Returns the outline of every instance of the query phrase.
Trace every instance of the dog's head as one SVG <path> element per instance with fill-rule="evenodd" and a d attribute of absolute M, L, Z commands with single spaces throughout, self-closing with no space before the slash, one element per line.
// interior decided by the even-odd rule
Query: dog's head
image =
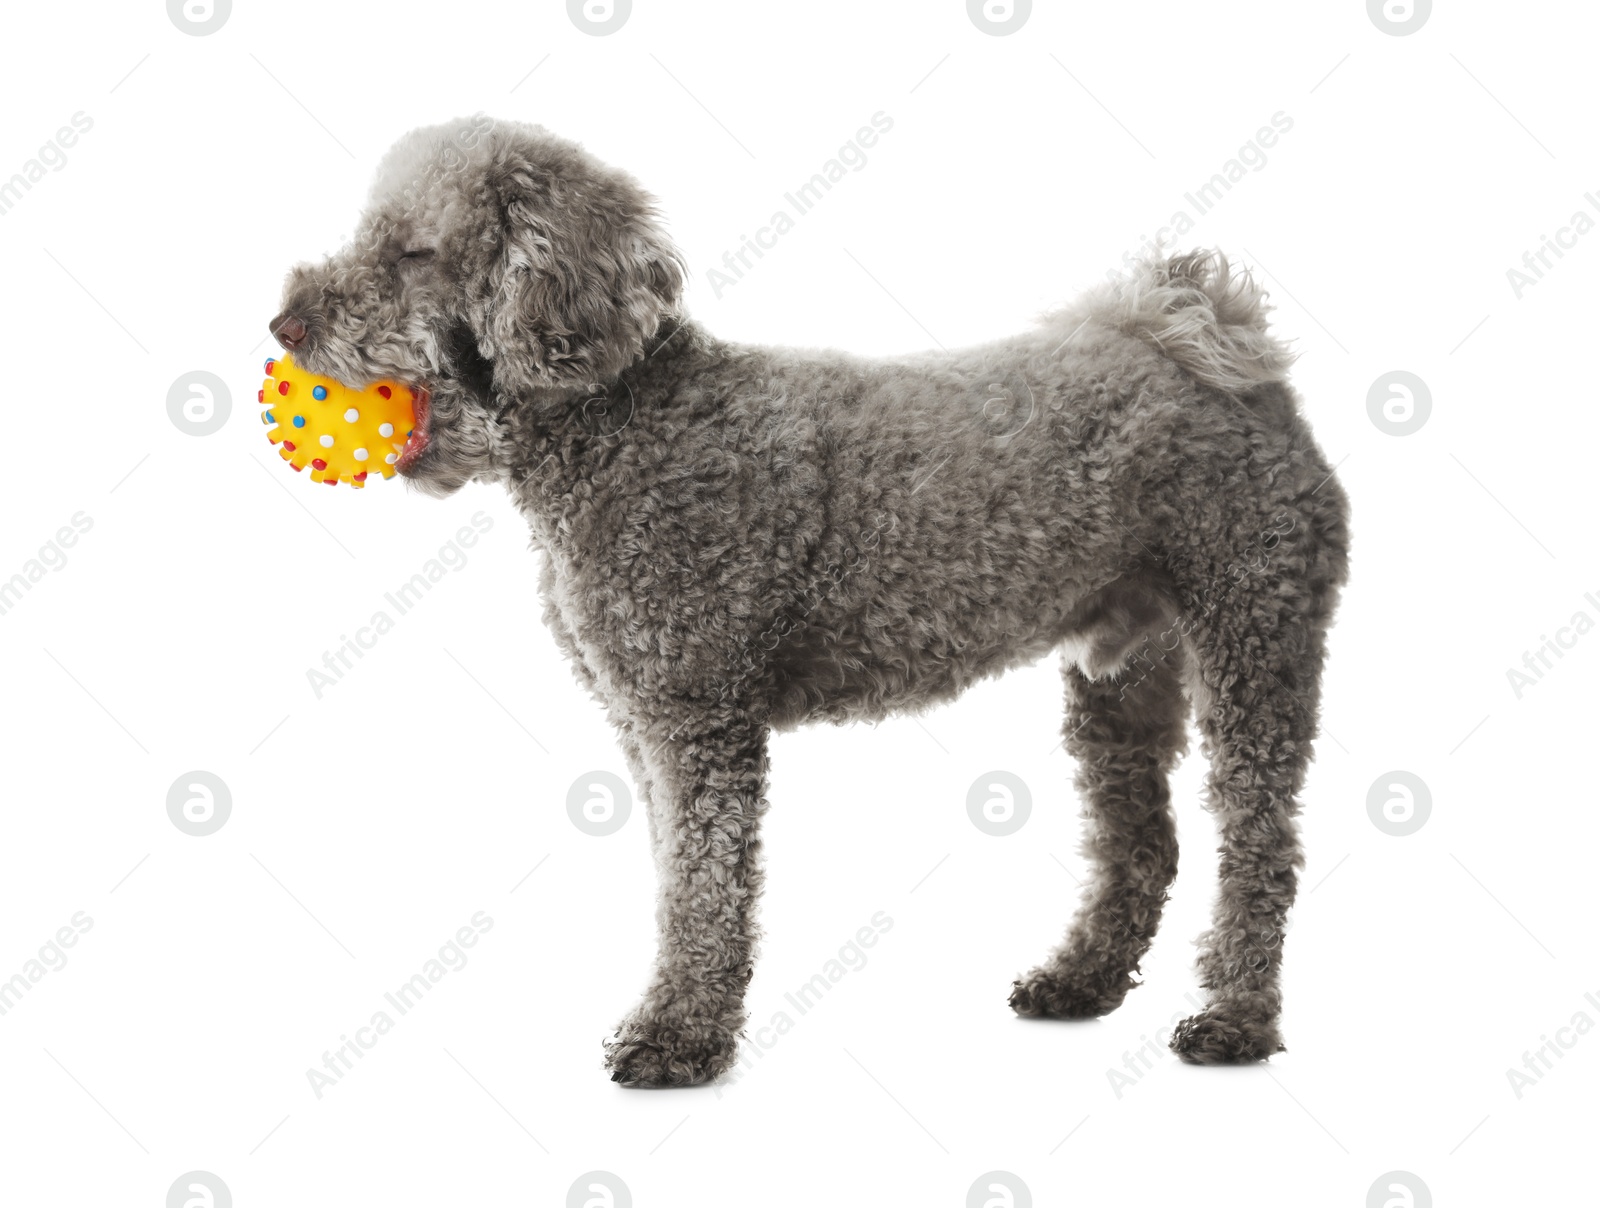
<path fill-rule="evenodd" d="M 648 338 L 677 310 L 685 278 L 680 256 L 658 224 L 652 200 L 632 179 L 539 127 L 478 117 L 412 131 L 386 155 L 353 242 L 321 263 L 298 265 L 289 275 L 271 332 L 304 368 L 358 387 L 385 377 L 411 384 L 418 394 L 417 423 L 396 469 L 433 493 L 446 494 L 475 478 L 498 478 L 509 469 L 507 414 L 517 407 L 560 401 L 610 381 L 642 355 Z"/>

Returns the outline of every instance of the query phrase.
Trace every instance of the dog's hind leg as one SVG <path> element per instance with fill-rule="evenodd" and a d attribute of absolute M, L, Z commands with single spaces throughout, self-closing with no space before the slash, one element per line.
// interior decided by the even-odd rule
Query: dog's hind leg
<path fill-rule="evenodd" d="M 652 979 L 639 1006 L 623 1022 L 605 1049 L 614 1082 L 640 1086 L 684 1086 L 712 1080 L 732 1065 L 745 1018 L 743 999 L 752 972 L 756 937 L 755 908 L 761 880 L 758 826 L 766 806 L 767 726 L 730 708 L 676 723 L 662 721 L 636 728 L 650 784 L 651 837 L 661 887 L 657 912 L 658 954 Z"/>
<path fill-rule="evenodd" d="M 1175 628 L 1147 628 L 1118 676 L 1091 679 L 1074 663 L 1065 664 L 1067 710 L 1064 745 L 1079 763 L 1077 785 L 1083 798 L 1087 829 L 1082 849 L 1092 866 L 1080 905 L 1062 945 L 1040 966 L 1015 983 L 1009 1002 L 1019 1015 L 1061 1018 L 1101 1016 L 1117 1007 L 1136 982 L 1132 978 L 1155 933 L 1177 866 L 1178 851 L 1167 778 L 1170 769 L 1185 746 L 1187 705 L 1181 686 L 1181 645 Z"/>
<path fill-rule="evenodd" d="M 1282 1049 L 1278 1023 L 1281 1004 L 1280 976 L 1286 916 L 1294 901 L 1302 854 L 1295 815 L 1316 732 L 1326 626 L 1334 593 L 1326 579 L 1295 582 L 1292 572 L 1230 595 L 1225 602 L 1203 613 L 1193 632 L 1194 689 L 1198 719 L 1211 764 L 1208 807 L 1217 815 L 1221 838 L 1221 882 L 1210 929 L 1200 941 L 1199 977 L 1209 996 L 1205 1009 L 1176 1027 L 1170 1045 L 1182 1059 L 1199 1065 L 1260 1060 Z M 1306 555 L 1286 540 L 1280 555 L 1285 562 Z"/>

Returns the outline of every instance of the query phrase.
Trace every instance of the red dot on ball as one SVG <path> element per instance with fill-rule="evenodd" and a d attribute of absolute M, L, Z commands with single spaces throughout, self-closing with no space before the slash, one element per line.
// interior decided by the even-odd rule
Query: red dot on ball
<path fill-rule="evenodd" d="M 324 483 L 327 485 L 332 485 L 337 486 L 340 480 L 335 476 L 329 476 L 324 479 Z"/>
<path fill-rule="evenodd" d="M 289 382 L 285 381 L 279 383 L 277 388 L 280 395 L 286 395 L 289 391 Z"/>
<path fill-rule="evenodd" d="M 387 399 L 391 398 L 392 393 L 390 388 L 387 386 L 378 386 L 377 391 L 382 398 Z"/>
<path fill-rule="evenodd" d="M 311 463 L 314 469 L 320 471 L 325 469 L 327 464 L 325 460 L 320 458 L 315 458 Z"/>
<path fill-rule="evenodd" d="M 284 440 L 283 443 L 283 447 L 291 452 L 295 451 L 296 446 L 292 441 Z"/>
<path fill-rule="evenodd" d="M 258 390 L 258 403 L 264 403 L 264 390 Z"/>
<path fill-rule="evenodd" d="M 367 471 L 362 471 L 353 475 L 353 481 L 362 482 L 367 478 Z"/>

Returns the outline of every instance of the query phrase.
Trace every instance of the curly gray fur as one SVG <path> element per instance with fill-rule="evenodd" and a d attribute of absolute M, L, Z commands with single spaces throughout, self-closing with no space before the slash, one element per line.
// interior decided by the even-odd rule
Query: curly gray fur
<path fill-rule="evenodd" d="M 1172 1046 L 1190 1062 L 1249 1061 L 1277 1052 L 1283 931 L 1302 861 L 1294 816 L 1315 733 L 1325 636 L 1347 568 L 1347 504 L 1285 381 L 1290 357 L 1266 329 L 1264 293 L 1214 252 L 1152 260 L 1025 333 L 965 350 L 884 359 L 726 343 L 682 313 L 683 263 L 635 181 L 540 128 L 478 117 L 410 133 L 387 156 L 355 242 L 323 263 L 292 271 L 282 301 L 301 365 L 355 384 L 394 377 L 431 391 L 425 448 L 403 470 L 416 486 L 442 496 L 472 479 L 505 484 L 543 552 L 543 616 L 583 685 L 605 705 L 646 804 L 660 879 L 659 956 L 646 992 L 605 1050 L 613 1078 L 628 1085 L 686 1085 L 713 1079 L 734 1061 L 754 954 L 769 733 L 806 722 L 874 719 L 948 700 L 976 680 L 1062 650 L 1066 683 L 1066 747 L 1078 761 L 1093 876 L 1061 947 L 1011 988 L 1017 1013 L 1066 1019 L 1102 1014 L 1122 1002 L 1154 933 L 1178 857 L 1166 775 L 1183 748 L 1191 703 L 1211 762 L 1209 801 L 1222 833 L 1221 889 L 1198 962 L 1208 1004 L 1176 1029 Z"/>

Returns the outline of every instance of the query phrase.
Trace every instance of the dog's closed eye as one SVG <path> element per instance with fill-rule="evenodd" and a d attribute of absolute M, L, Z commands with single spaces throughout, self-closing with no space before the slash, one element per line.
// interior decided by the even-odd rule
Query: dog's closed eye
<path fill-rule="evenodd" d="M 396 263 L 414 265 L 428 262 L 432 260 L 436 253 L 434 248 L 419 248 L 403 251 L 396 259 Z"/>

